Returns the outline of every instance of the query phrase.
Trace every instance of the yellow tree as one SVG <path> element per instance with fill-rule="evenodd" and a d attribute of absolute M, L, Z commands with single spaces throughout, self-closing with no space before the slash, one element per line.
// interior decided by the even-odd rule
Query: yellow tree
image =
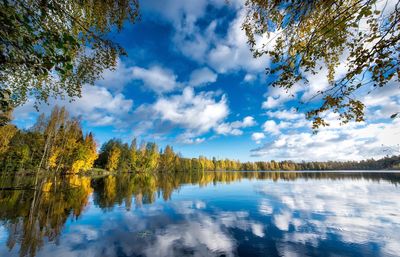
<path fill-rule="evenodd" d="M 86 136 L 85 141 L 85 152 L 84 165 L 82 168 L 83 171 L 86 171 L 92 168 L 95 160 L 98 158 L 97 147 L 97 145 L 95 141 L 92 133 L 90 133 Z"/>
<path fill-rule="evenodd" d="M 136 171 L 138 167 L 137 160 L 138 162 L 138 158 L 137 143 L 136 138 L 134 138 L 131 143 L 129 150 L 130 166 L 131 171 Z"/>
<path fill-rule="evenodd" d="M 118 169 L 119 159 L 120 159 L 121 151 L 116 145 L 113 145 L 111 148 L 111 149 L 108 156 L 107 163 L 105 168 L 110 171 L 114 171 Z"/>
<path fill-rule="evenodd" d="M 148 161 L 148 168 L 152 171 L 154 171 L 156 169 L 157 169 L 159 161 L 159 154 L 157 145 L 154 143 L 148 143 L 147 146 L 146 154 L 146 158 Z"/>
<path fill-rule="evenodd" d="M 161 168 L 165 171 L 171 171 L 173 168 L 176 156 L 171 146 L 167 145 L 163 153 L 160 158 L 160 164 Z"/>
<path fill-rule="evenodd" d="M 79 120 L 75 119 L 68 119 L 65 123 L 65 128 L 60 129 L 59 137 L 61 137 L 54 148 L 58 151 L 56 152 L 58 155 L 56 172 L 61 168 L 64 170 L 68 170 L 71 171 L 73 164 L 76 159 L 82 159 L 85 157 L 82 157 L 83 153 L 82 149 L 84 145 L 82 129 Z"/>
<path fill-rule="evenodd" d="M 72 164 L 71 171 L 73 172 L 86 171 L 90 170 L 93 166 L 94 162 L 97 158 L 98 157 L 96 145 L 92 133 L 89 133 L 85 138 L 83 142 L 80 142 L 78 147 L 76 151 L 72 157 L 74 159 Z"/>

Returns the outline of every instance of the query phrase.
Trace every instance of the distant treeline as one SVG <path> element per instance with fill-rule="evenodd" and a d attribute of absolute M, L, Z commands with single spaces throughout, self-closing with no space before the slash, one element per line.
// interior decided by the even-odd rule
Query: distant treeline
<path fill-rule="evenodd" d="M 185 158 L 174 152 L 173 148 L 169 145 L 160 150 L 156 143 L 150 143 L 142 142 L 139 147 L 135 138 L 130 144 L 124 143 L 118 139 L 111 139 L 102 146 L 99 153 L 94 139 L 91 133 L 83 135 L 82 129 L 79 119 L 71 118 L 65 108 L 55 107 L 49 117 L 42 114 L 38 118 L 35 124 L 29 130 L 20 130 L 12 125 L 0 126 L 0 171 L 4 172 L 49 170 L 57 172 L 70 172 L 75 173 L 89 171 L 94 167 L 111 171 L 144 173 L 145 172 L 223 171 L 249 171 L 270 170 L 274 171 L 285 170 L 363 170 L 400 169 L 400 156 L 387 157 L 377 160 L 353 161 L 341 162 L 337 161 L 321 162 L 294 162 L 290 161 L 250 162 L 241 162 L 236 160 L 209 158 L 201 156 L 197 158 Z"/>
<path fill-rule="evenodd" d="M 99 156 L 95 163 L 96 166 L 110 171 L 127 171 L 138 172 L 150 170 L 155 170 L 163 172 L 174 171 L 178 172 L 191 170 L 192 171 L 254 171 L 269 170 L 273 171 L 308 170 L 371 170 L 394 169 L 400 169 L 400 156 L 390 156 L 377 160 L 372 159 L 368 160 L 339 162 L 341 161 L 315 162 L 272 161 L 268 162 L 263 161 L 255 162 L 241 162 L 237 160 L 231 160 L 227 159 L 217 160 L 215 157 L 211 159 L 201 156 L 197 158 L 185 158 L 174 152 L 172 147 L 168 146 L 163 150 L 159 151 L 156 143 L 142 143 L 138 148 L 135 138 L 131 144 L 123 143 L 118 139 L 111 139 L 102 146 Z"/>

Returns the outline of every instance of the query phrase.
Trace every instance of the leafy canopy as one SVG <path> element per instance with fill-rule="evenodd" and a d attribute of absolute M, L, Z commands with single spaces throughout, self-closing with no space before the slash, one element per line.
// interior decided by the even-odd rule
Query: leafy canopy
<path fill-rule="evenodd" d="M 40 102 L 46 102 L 50 96 L 59 97 L 67 96 L 72 98 L 80 96 L 82 84 L 92 84 L 100 77 L 103 70 L 115 68 L 118 55 L 126 53 L 121 47 L 106 37 L 107 33 L 113 30 L 121 30 L 125 21 L 135 22 L 138 17 L 138 10 L 139 6 L 137 0 L 106 0 L 102 1 L 84 0 L 0 0 L 0 94 L 3 114 L 12 107 L 23 104 L 30 96 L 36 98 L 36 104 Z"/>
<path fill-rule="evenodd" d="M 328 125 L 323 118 L 324 113 L 330 110 L 338 114 L 341 121 L 345 123 L 351 120 L 364 121 L 364 105 L 360 99 L 360 92 L 368 93 L 377 88 L 387 85 L 389 81 L 399 82 L 400 70 L 400 11 L 399 7 L 400 1 L 390 0 L 311 0 L 307 1 L 299 0 L 246 0 L 247 15 L 242 27 L 248 38 L 248 42 L 255 57 L 266 55 L 272 58 L 272 66 L 266 72 L 276 78 L 271 85 L 288 90 L 297 84 L 308 84 L 306 74 L 316 74 L 326 68 L 329 87 L 317 93 L 312 99 L 320 97 L 321 101 L 317 108 L 307 109 L 307 117 L 312 120 L 314 129 Z M 345 75 L 338 77 L 337 69 L 341 63 L 346 65 Z M 263 44 L 258 40 L 263 37 L 269 42 Z"/>

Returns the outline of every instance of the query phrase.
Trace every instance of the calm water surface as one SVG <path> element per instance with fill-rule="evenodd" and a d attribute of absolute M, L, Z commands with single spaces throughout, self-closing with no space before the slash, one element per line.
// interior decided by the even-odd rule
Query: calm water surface
<path fill-rule="evenodd" d="M 93 178 L 76 176 L 54 177 L 2 177 L 0 185 L 0 256 L 219 256 L 400 256 L 400 173 L 358 173 L 240 172 L 206 172 L 169 175 L 138 175 L 126 174 Z"/>

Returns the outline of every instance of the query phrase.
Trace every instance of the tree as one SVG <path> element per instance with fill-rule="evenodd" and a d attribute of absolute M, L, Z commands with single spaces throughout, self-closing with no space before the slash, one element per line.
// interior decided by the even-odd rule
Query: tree
<path fill-rule="evenodd" d="M 10 91 L 5 89 L 1 89 L 1 86 L 0 88 L 0 127 L 5 126 L 11 119 L 11 115 L 13 107 L 12 106 L 10 96 Z"/>
<path fill-rule="evenodd" d="M 33 0 L 18 0 L 14 1 L 0 0 L 0 63 L 0 97 L 1 109 L 0 114 L 5 114 L 13 107 L 23 104 L 29 96 L 33 96 L 37 103 L 48 100 L 50 96 L 67 96 L 72 98 L 80 96 L 82 85 L 91 84 L 100 77 L 103 70 L 115 68 L 118 55 L 125 54 L 124 50 L 114 42 L 106 38 L 106 34 L 113 30 L 121 30 L 126 19 L 132 22 L 137 21 L 139 4 L 137 0 L 100 1 L 86 0 L 51 1 Z"/>
<path fill-rule="evenodd" d="M 163 153 L 160 157 L 160 169 L 167 172 L 173 171 L 176 156 L 175 154 L 172 147 L 168 145 L 167 145 Z"/>
<path fill-rule="evenodd" d="M 89 133 L 86 137 L 84 143 L 85 154 L 84 157 L 84 165 L 82 169 L 85 171 L 86 171 L 92 168 L 94 164 L 94 161 L 98 158 L 97 149 L 97 145 L 92 133 Z"/>
<path fill-rule="evenodd" d="M 62 136 L 65 132 L 66 125 L 68 114 L 65 107 L 60 108 L 56 105 L 52 110 L 51 114 L 47 122 L 42 120 L 44 116 L 39 117 L 38 121 L 40 124 L 33 126 L 44 130 L 40 132 L 42 132 L 45 138 L 45 142 L 42 157 L 38 169 L 41 169 L 43 166 L 47 171 L 50 168 L 55 168 L 57 165 L 57 160 L 60 154 L 63 149 L 60 149 L 60 142 Z"/>
<path fill-rule="evenodd" d="M 73 161 L 71 171 L 73 172 L 86 171 L 90 170 L 93 166 L 94 162 L 97 158 L 98 156 L 96 147 L 96 143 L 93 137 L 93 133 L 89 133 L 85 138 L 83 142 L 79 145 L 75 151 L 73 157 L 72 155 Z"/>
<path fill-rule="evenodd" d="M 70 116 L 64 107 L 60 108 L 58 106 L 54 107 L 50 116 L 48 119 L 43 115 L 39 116 L 38 120 L 34 126 L 33 125 L 32 133 L 42 133 L 44 137 L 44 143 L 42 147 L 42 156 L 39 165 L 39 169 L 43 166 L 46 170 L 63 171 L 71 171 L 73 172 L 86 171 L 92 168 L 94 161 L 97 157 L 97 151 L 95 142 L 92 134 L 90 133 L 84 137 L 82 130 L 81 125 L 79 120 Z"/>
<path fill-rule="evenodd" d="M 131 143 L 130 148 L 129 146 L 130 162 L 130 170 L 133 171 L 137 171 L 137 169 L 138 163 L 137 165 L 138 160 L 137 143 L 137 142 L 136 138 L 134 138 Z"/>
<path fill-rule="evenodd" d="M 154 143 L 147 143 L 146 155 L 147 165 L 149 170 L 153 171 L 157 169 L 159 161 L 159 153 L 157 145 Z"/>
<path fill-rule="evenodd" d="M 49 166 L 57 171 L 61 168 L 64 172 L 66 170 L 76 172 L 80 171 L 84 163 L 84 141 L 82 129 L 79 120 L 72 118 L 66 113 L 65 120 L 56 133 L 54 145 L 51 148 L 51 158 L 55 155 L 56 159 L 54 165 Z M 75 161 L 77 160 L 81 160 L 81 165 L 76 166 Z"/>
<path fill-rule="evenodd" d="M 8 149 L 9 148 L 9 144 L 11 140 L 17 132 L 19 130 L 13 125 L 5 125 L 4 127 L 0 126 L 0 136 L 1 134 L 0 141 L 0 155 L 5 153 Z"/>
<path fill-rule="evenodd" d="M 399 82 L 400 72 L 400 1 L 356 0 L 319 0 L 307 1 L 297 0 L 293 1 L 283 0 L 246 0 L 247 15 L 242 27 L 248 38 L 248 42 L 255 57 L 266 55 L 270 56 L 272 60 L 272 66 L 266 72 L 276 78 L 271 85 L 288 90 L 298 83 L 308 85 L 307 74 L 315 74 L 326 68 L 329 87 L 317 93 L 314 97 L 321 97 L 321 101 L 316 108 L 312 107 L 307 112 L 307 117 L 313 121 L 313 128 L 328 125 L 323 118 L 323 114 L 330 110 L 339 114 L 340 120 L 345 123 L 351 120 L 364 121 L 364 105 L 357 95 L 361 92 L 369 92 L 375 88 L 383 87 L 392 81 Z M 346 64 L 346 73 L 338 78 L 337 68 L 342 63 Z M 268 42 L 261 45 L 257 43 L 260 37 L 266 37 Z"/>
<path fill-rule="evenodd" d="M 130 171 L 131 167 L 131 154 L 129 145 L 126 143 L 120 143 L 118 146 L 121 152 L 118 165 L 118 170 L 125 172 Z"/>
<path fill-rule="evenodd" d="M 113 145 L 109 153 L 107 163 L 105 167 L 106 169 L 110 171 L 114 171 L 118 169 L 119 160 L 120 158 L 121 152 L 120 148 L 117 145 Z"/>
<path fill-rule="evenodd" d="M 96 166 L 103 168 L 108 169 L 107 167 L 109 162 L 109 158 L 113 149 L 118 148 L 121 153 L 120 147 L 121 148 L 122 143 L 120 140 L 113 138 L 115 139 L 111 139 L 103 144 L 100 150 L 100 153 L 97 160 L 95 162 Z M 118 169 L 120 159 L 118 155 L 118 160 L 116 160 L 116 164 L 112 164 L 117 166 L 114 168 L 117 169 Z"/>

